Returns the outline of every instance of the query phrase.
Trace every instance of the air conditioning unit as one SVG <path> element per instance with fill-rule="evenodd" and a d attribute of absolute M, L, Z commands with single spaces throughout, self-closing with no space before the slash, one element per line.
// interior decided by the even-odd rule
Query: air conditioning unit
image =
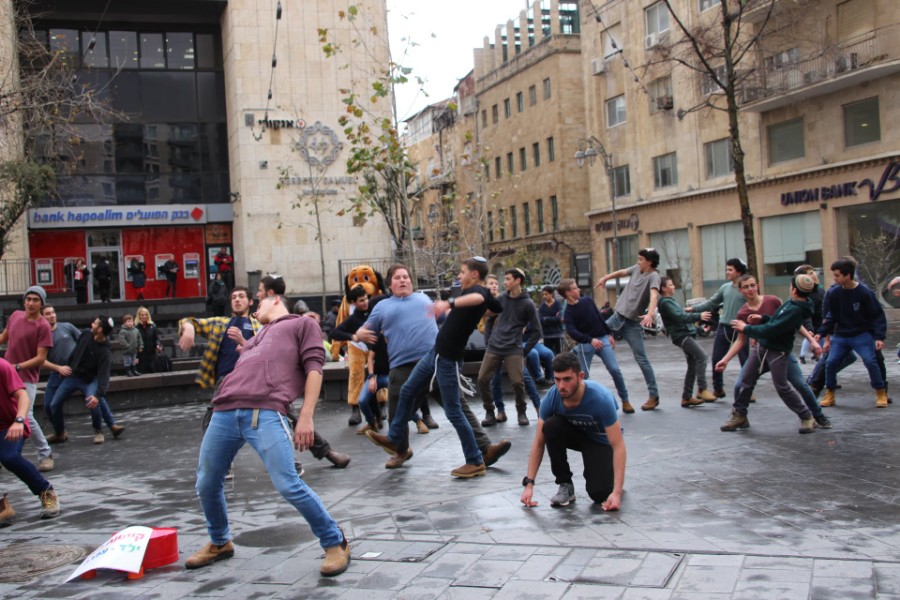
<path fill-rule="evenodd" d="M 661 96 L 656 99 L 657 107 L 660 110 L 670 110 L 674 107 L 673 96 Z"/>
<path fill-rule="evenodd" d="M 592 75 L 599 75 L 605 72 L 606 65 L 604 59 L 600 58 L 596 58 L 591 61 L 591 69 Z"/>
<path fill-rule="evenodd" d="M 645 43 L 645 48 L 649 49 L 654 47 L 659 44 L 659 37 L 658 33 L 651 33 L 646 36 Z"/>

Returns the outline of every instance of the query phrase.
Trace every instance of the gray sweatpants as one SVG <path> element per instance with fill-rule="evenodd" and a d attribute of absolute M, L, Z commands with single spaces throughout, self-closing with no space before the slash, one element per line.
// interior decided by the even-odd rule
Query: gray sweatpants
<path fill-rule="evenodd" d="M 764 366 L 768 366 L 771 373 L 772 381 L 779 396 L 787 407 L 794 412 L 802 419 L 807 419 L 811 417 L 811 412 L 806 406 L 801 396 L 790 384 L 787 376 L 789 361 L 788 354 L 769 349 L 757 344 L 750 352 L 742 370 L 740 389 L 733 406 L 736 412 L 746 415 L 748 411 L 751 395 Z"/>

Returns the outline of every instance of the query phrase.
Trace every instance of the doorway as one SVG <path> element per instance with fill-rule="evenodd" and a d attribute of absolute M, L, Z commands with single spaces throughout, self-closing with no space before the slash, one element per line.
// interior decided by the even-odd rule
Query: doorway
<path fill-rule="evenodd" d="M 119 301 L 123 299 L 124 281 L 124 270 L 122 266 L 121 237 L 120 230 L 93 230 L 86 233 L 88 266 L 91 271 L 91 284 L 89 288 L 89 302 L 100 302 L 104 295 L 101 290 L 101 279 L 98 275 L 98 266 L 105 260 L 109 274 L 109 301 Z M 100 267 L 100 274 L 104 271 L 104 267 Z"/>

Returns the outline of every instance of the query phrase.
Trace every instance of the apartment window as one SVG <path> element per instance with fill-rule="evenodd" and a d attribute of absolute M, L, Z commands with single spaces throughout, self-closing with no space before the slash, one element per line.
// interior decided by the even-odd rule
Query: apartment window
<path fill-rule="evenodd" d="M 650 113 L 653 114 L 663 111 L 672 110 L 674 103 L 671 77 L 667 76 L 656 79 L 649 86 L 650 96 Z"/>
<path fill-rule="evenodd" d="M 615 24 L 602 33 L 603 55 L 604 59 L 608 59 L 616 55 L 619 51 L 621 47 L 622 33 L 622 28 L 621 24 Z"/>
<path fill-rule="evenodd" d="M 512 114 L 511 103 L 510 99 L 506 98 L 504 101 L 504 110 L 505 118 L 510 118 Z"/>
<path fill-rule="evenodd" d="M 726 138 L 705 144 L 705 149 L 707 176 L 708 179 L 733 173 L 734 170 L 731 140 Z"/>
<path fill-rule="evenodd" d="M 527 238 L 531 233 L 530 218 L 530 204 L 526 202 L 522 204 L 523 223 L 524 229 L 524 234 Z"/>
<path fill-rule="evenodd" d="M 498 222 L 499 228 L 499 232 L 501 241 L 506 239 L 506 230 L 505 213 L 504 209 L 499 209 L 498 214 L 499 224 Z"/>
<path fill-rule="evenodd" d="M 517 110 L 519 113 L 523 112 L 524 108 L 524 97 L 522 92 L 517 92 L 516 96 Z"/>
<path fill-rule="evenodd" d="M 553 231 L 557 231 L 559 229 L 559 225 L 558 204 L 556 196 L 551 196 L 550 199 L 551 208 L 552 228 Z"/>
<path fill-rule="evenodd" d="M 487 118 L 487 111 L 488 110 L 484 109 L 481 112 L 481 122 L 482 128 L 486 128 L 488 123 Z"/>
<path fill-rule="evenodd" d="M 490 182 L 490 163 L 487 161 L 485 161 L 484 166 L 484 172 L 486 181 Z"/>
<path fill-rule="evenodd" d="M 676 185 L 678 181 L 676 153 L 673 152 L 653 158 L 654 178 L 654 187 L 658 189 L 669 186 Z"/>
<path fill-rule="evenodd" d="M 515 240 L 518 236 L 517 206 L 511 206 L 510 209 L 511 232 L 511 238 Z"/>
<path fill-rule="evenodd" d="M 803 157 L 805 156 L 803 119 L 800 118 L 768 126 L 767 132 L 769 155 L 769 164 L 773 164 Z"/>
<path fill-rule="evenodd" d="M 533 143 L 532 147 L 533 155 L 533 163 L 535 167 L 540 167 L 540 147 L 539 143 Z"/>
<path fill-rule="evenodd" d="M 839 42 L 856 41 L 861 36 L 874 31 L 876 22 L 875 2 L 871 0 L 849 0 L 837 5 L 837 37 Z"/>
<path fill-rule="evenodd" d="M 488 237 L 490 242 L 494 242 L 494 223 L 493 214 L 492 210 L 487 212 L 488 230 Z"/>
<path fill-rule="evenodd" d="M 712 8 L 715 6 L 719 6 L 720 4 L 719 0 L 699 0 L 699 12 L 703 12 Z"/>
<path fill-rule="evenodd" d="M 520 170 L 525 171 L 527 167 L 526 158 L 526 150 L 524 147 L 519 149 L 519 154 Z"/>
<path fill-rule="evenodd" d="M 495 174 L 497 179 L 501 179 L 500 178 L 502 174 L 501 167 L 501 156 L 500 158 L 499 156 L 495 158 Z"/>
<path fill-rule="evenodd" d="M 701 82 L 700 86 L 702 95 L 709 95 L 717 92 L 722 89 L 718 84 L 711 74 L 705 72 L 701 74 Z M 716 77 L 720 81 L 724 81 L 726 77 L 726 69 L 724 65 L 715 68 Z"/>
<path fill-rule="evenodd" d="M 545 100 L 551 98 L 551 82 L 550 78 L 543 79 L 543 97 Z"/>
<path fill-rule="evenodd" d="M 537 103 L 537 96 L 536 87 L 537 86 L 533 85 L 529 87 L 529 105 L 534 107 Z"/>
<path fill-rule="evenodd" d="M 624 95 L 620 95 L 606 101 L 607 127 L 613 127 L 621 124 L 626 121 L 626 108 Z"/>
<path fill-rule="evenodd" d="M 549 137 L 547 140 L 547 146 L 548 160 L 552 163 L 555 159 L 555 146 L 553 137 Z"/>
<path fill-rule="evenodd" d="M 629 195 L 631 191 L 630 186 L 630 172 L 629 165 L 625 165 L 614 168 L 612 174 L 613 197 L 617 198 Z"/>
<path fill-rule="evenodd" d="M 651 47 L 657 44 L 660 34 L 669 30 L 669 12 L 664 2 L 657 2 L 645 9 L 645 19 L 647 40 L 646 47 Z"/>
<path fill-rule="evenodd" d="M 498 104 L 497 106 L 496 104 L 492 106 L 492 123 L 496 125 L 499 121 L 499 113 Z"/>
<path fill-rule="evenodd" d="M 843 106 L 844 118 L 845 146 L 850 147 L 867 143 L 880 141 L 879 97 L 874 97 Z"/>
<path fill-rule="evenodd" d="M 544 220 L 543 199 L 536 199 L 537 227 L 538 233 L 543 233 L 545 229 L 544 224 Z"/>
<path fill-rule="evenodd" d="M 507 166 L 508 172 L 511 176 L 514 172 L 514 156 L 512 152 L 508 152 L 510 153 L 507 153 Z"/>

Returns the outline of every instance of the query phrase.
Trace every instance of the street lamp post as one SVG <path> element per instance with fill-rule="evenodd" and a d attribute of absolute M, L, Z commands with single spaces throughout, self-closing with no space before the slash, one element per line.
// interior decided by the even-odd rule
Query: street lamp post
<path fill-rule="evenodd" d="M 608 153 L 602 143 L 594 136 L 578 139 L 578 149 L 574 157 L 579 168 L 583 167 L 586 161 L 589 166 L 593 166 L 599 155 L 607 175 L 610 194 L 613 237 L 613 246 L 611 254 L 611 267 L 613 271 L 617 271 L 618 239 L 618 225 L 616 211 L 616 197 L 614 185 L 614 173 L 612 155 Z M 617 298 L 620 292 L 619 278 L 615 278 L 615 285 Z"/>

